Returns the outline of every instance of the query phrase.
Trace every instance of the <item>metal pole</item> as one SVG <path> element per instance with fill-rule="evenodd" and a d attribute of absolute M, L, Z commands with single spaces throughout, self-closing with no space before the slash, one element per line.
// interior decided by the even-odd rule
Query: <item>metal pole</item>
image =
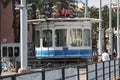
<path fill-rule="evenodd" d="M 28 54 L 27 49 L 28 51 L 27 46 L 27 13 L 26 4 L 26 0 L 21 0 L 21 4 L 22 8 L 20 8 L 20 24 L 21 22 L 20 27 L 20 54 L 21 62 L 21 66 L 20 70 L 27 70 L 27 64 L 28 60 L 27 62 L 28 57 L 27 59 L 27 52 Z"/>
<path fill-rule="evenodd" d="M 119 35 L 119 24 L 120 26 L 119 21 L 119 0 L 117 0 L 117 56 L 119 59 L 120 55 L 120 43 L 119 40 L 120 42 Z"/>
<path fill-rule="evenodd" d="M 102 55 L 102 23 L 100 20 L 99 25 L 99 55 Z M 101 19 L 102 15 L 101 9 L 102 1 L 103 0 L 100 0 L 99 15 L 99 19 L 101 20 L 102 18 Z M 100 57 L 100 59 L 101 59 L 101 58 Z"/>
<path fill-rule="evenodd" d="M 111 0 L 109 0 L 109 51 L 110 55 L 111 55 L 113 51 L 112 48 L 112 11 L 111 4 Z"/>
<path fill-rule="evenodd" d="M 85 18 L 88 17 L 88 0 L 86 0 L 85 5 L 85 16 L 84 14 Z"/>

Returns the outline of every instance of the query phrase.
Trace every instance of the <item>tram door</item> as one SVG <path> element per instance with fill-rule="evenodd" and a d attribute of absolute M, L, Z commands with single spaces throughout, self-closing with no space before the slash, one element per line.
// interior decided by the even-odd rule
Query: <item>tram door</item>
<path fill-rule="evenodd" d="M 41 47 L 42 51 L 42 55 L 45 56 L 53 56 L 54 55 L 54 51 L 53 48 L 54 50 L 53 45 L 53 36 L 52 38 L 53 34 L 53 31 L 50 29 L 44 29 L 46 30 L 42 30 L 42 40 L 43 38 L 42 43 L 42 49 Z"/>
<path fill-rule="evenodd" d="M 53 41 L 53 37 L 51 36 L 53 36 L 53 32 L 52 29 L 41 28 L 35 31 L 35 54 L 37 57 L 42 56 L 47 56 L 45 57 L 49 56 L 53 56 L 54 54 L 53 43 L 52 39 Z"/>

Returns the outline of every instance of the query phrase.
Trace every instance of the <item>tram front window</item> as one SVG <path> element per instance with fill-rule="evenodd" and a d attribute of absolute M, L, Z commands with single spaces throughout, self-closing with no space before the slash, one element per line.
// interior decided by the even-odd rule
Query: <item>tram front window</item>
<path fill-rule="evenodd" d="M 12 47 L 8 47 L 8 55 L 9 57 L 13 57 L 13 48 Z"/>
<path fill-rule="evenodd" d="M 7 57 L 7 47 L 3 47 L 2 57 Z"/>
<path fill-rule="evenodd" d="M 70 35 L 71 41 L 70 42 L 71 46 L 76 46 L 74 47 L 81 46 L 82 46 L 82 30 L 80 29 L 71 29 L 70 31 Z"/>
<path fill-rule="evenodd" d="M 19 52 L 19 47 L 15 47 L 14 50 L 15 57 L 18 57 L 20 53 Z"/>
<path fill-rule="evenodd" d="M 85 29 L 84 32 L 84 46 L 90 46 L 90 30 L 89 29 Z"/>
<path fill-rule="evenodd" d="M 43 30 L 43 47 L 52 47 L 52 30 Z"/>
<path fill-rule="evenodd" d="M 65 29 L 58 29 L 56 30 L 55 31 L 56 38 L 54 39 L 56 40 L 55 43 L 56 47 L 62 47 L 67 45 L 67 30 Z"/>
<path fill-rule="evenodd" d="M 35 31 L 35 45 L 36 47 L 40 47 L 40 32 L 39 31 Z"/>

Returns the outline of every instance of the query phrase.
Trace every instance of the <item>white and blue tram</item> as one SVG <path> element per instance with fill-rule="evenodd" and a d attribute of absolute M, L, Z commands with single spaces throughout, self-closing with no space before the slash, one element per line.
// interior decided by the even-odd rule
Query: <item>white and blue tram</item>
<path fill-rule="evenodd" d="M 84 18 L 50 18 L 46 20 L 42 20 L 38 22 L 41 22 L 35 26 L 35 55 L 38 57 L 59 57 L 68 56 L 73 57 L 78 56 L 76 57 L 85 56 L 91 56 L 92 52 L 92 42 L 91 37 L 92 39 L 91 32 L 91 23 L 95 21 L 99 22 L 98 21 L 98 19 Z M 37 21 L 31 21 L 35 23 Z"/>

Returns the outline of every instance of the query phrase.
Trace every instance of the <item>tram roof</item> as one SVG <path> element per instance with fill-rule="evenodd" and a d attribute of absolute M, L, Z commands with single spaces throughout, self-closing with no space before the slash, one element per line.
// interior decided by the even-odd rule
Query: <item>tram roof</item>
<path fill-rule="evenodd" d="M 82 22 L 87 21 L 93 23 L 97 23 L 103 20 L 99 19 L 93 18 L 45 18 L 47 19 L 43 18 L 45 19 L 38 19 L 28 20 L 28 23 L 35 23 L 40 22 L 53 21 L 81 21 Z"/>

